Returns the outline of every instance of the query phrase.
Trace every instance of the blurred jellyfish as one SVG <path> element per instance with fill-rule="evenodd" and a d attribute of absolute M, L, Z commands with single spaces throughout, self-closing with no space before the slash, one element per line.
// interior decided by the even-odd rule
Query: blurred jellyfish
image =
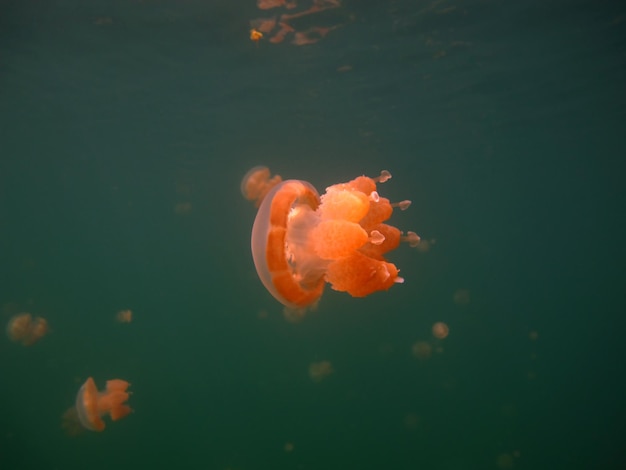
<path fill-rule="evenodd" d="M 436 322 L 432 327 L 432 333 L 435 338 L 440 339 L 445 339 L 449 334 L 449 328 L 447 324 L 443 322 Z"/>
<path fill-rule="evenodd" d="M 287 37 L 291 36 L 291 43 L 300 46 L 317 43 L 330 32 L 344 25 L 351 20 L 351 16 L 342 7 L 341 0 L 257 0 L 257 7 L 262 10 L 273 10 L 271 16 L 251 20 L 250 25 L 255 34 L 251 34 L 250 39 L 257 43 L 265 35 L 270 43 L 276 44 L 284 41 Z"/>
<path fill-rule="evenodd" d="M 9 321 L 6 329 L 7 335 L 12 341 L 21 343 L 25 346 L 30 346 L 38 341 L 48 333 L 48 324 L 47 320 L 41 317 L 37 317 L 33 318 L 30 313 L 21 313 L 12 317 Z"/>
<path fill-rule="evenodd" d="M 120 323 L 128 323 L 132 322 L 133 316 L 133 312 L 129 309 L 125 310 L 122 310 L 116 313 L 116 321 Z"/>
<path fill-rule="evenodd" d="M 430 358 L 432 354 L 432 348 L 431 344 L 425 341 L 416 341 L 412 346 L 412 353 L 417 359 L 424 360 Z"/>
<path fill-rule="evenodd" d="M 470 293 L 469 289 L 460 289 L 456 290 L 453 296 L 453 300 L 455 304 L 461 306 L 469 304 L 470 300 Z"/>
<path fill-rule="evenodd" d="M 499 469 L 503 470 L 512 469 L 514 465 L 514 460 L 512 455 L 507 453 L 503 453 L 499 455 L 498 455 L 496 459 L 496 465 Z"/>
<path fill-rule="evenodd" d="M 404 424 L 407 429 L 411 430 L 415 430 L 420 424 L 421 420 L 419 416 L 417 414 L 413 413 L 409 413 L 405 415 L 404 420 Z"/>
<path fill-rule="evenodd" d="M 295 0 L 287 1 L 289 0 L 257 0 L 257 7 L 260 9 L 269 9 L 283 6 L 287 8 L 295 8 L 296 4 Z"/>
<path fill-rule="evenodd" d="M 267 194 L 271 189 L 282 181 L 282 177 L 278 175 L 271 176 L 269 168 L 262 166 L 256 166 L 249 170 L 244 176 L 242 180 L 240 189 L 242 194 L 247 200 L 254 201 L 256 207 L 259 207 Z"/>
<path fill-rule="evenodd" d="M 309 367 L 309 377 L 315 382 L 320 382 L 333 373 L 334 371 L 333 367 L 330 361 L 324 360 L 326 361 L 315 362 L 311 363 Z"/>
<path fill-rule="evenodd" d="M 108 413 L 112 421 L 116 421 L 128 415 L 132 410 L 129 406 L 124 404 L 128 400 L 129 396 L 127 389 L 130 384 L 124 380 L 118 379 L 114 379 L 106 381 L 106 389 L 102 391 L 98 391 L 93 378 L 89 377 L 79 390 L 76 399 L 74 411 L 75 415 L 72 411 L 68 410 L 64 416 L 64 422 L 70 422 L 74 415 L 82 427 L 91 431 L 103 431 L 105 428 L 105 424 L 102 418 Z"/>
<path fill-rule="evenodd" d="M 185 202 L 180 202 L 176 204 L 175 203 L 174 210 L 175 214 L 180 215 L 185 215 L 189 214 L 192 210 L 192 203 L 187 201 Z"/>

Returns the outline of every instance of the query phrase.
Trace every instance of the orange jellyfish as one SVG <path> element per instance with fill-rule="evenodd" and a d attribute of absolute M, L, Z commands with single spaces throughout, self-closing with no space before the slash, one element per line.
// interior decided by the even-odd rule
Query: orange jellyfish
<path fill-rule="evenodd" d="M 6 329 L 8 337 L 13 341 L 20 342 L 25 346 L 30 346 L 38 341 L 48 333 L 48 324 L 47 320 L 41 317 L 37 317 L 33 318 L 30 313 L 21 313 L 12 317 L 9 321 Z"/>
<path fill-rule="evenodd" d="M 440 339 L 445 339 L 449 334 L 449 328 L 447 324 L 443 322 L 436 322 L 432 327 L 432 333 L 435 338 Z"/>
<path fill-rule="evenodd" d="M 116 421 L 126 416 L 132 411 L 130 407 L 124 404 L 129 399 L 129 393 L 127 389 L 130 384 L 124 380 L 118 379 L 114 379 L 106 381 L 106 389 L 99 392 L 92 377 L 89 377 L 79 390 L 76 399 L 75 408 L 78 421 L 85 429 L 93 431 L 102 431 L 106 428 L 102 417 L 108 413 L 112 421 Z M 63 418 L 67 419 L 68 412 Z"/>
<path fill-rule="evenodd" d="M 258 274 L 266 289 L 288 309 L 301 312 L 307 307 L 315 305 L 321 297 L 326 283 L 330 283 L 334 290 L 346 292 L 355 297 L 364 297 L 403 282 L 395 265 L 385 260 L 385 254 L 397 248 L 402 240 L 415 247 L 421 239 L 412 231 L 403 236 L 399 229 L 384 223 L 392 214 L 394 206 L 405 210 L 410 204 L 410 200 L 394 204 L 377 193 L 377 183 L 383 183 L 392 177 L 386 170 L 374 178 L 360 176 L 351 181 L 330 186 L 322 197 L 309 182 L 297 180 L 283 180 L 277 176 L 270 178 L 270 171 L 264 167 L 256 167 L 245 175 L 241 187 L 245 197 L 256 202 L 259 208 L 252 230 L 251 246 L 254 263 Z"/>
<path fill-rule="evenodd" d="M 328 14 L 327 10 L 337 10 L 341 12 L 342 5 L 341 0 L 310 0 L 303 2 L 299 0 L 257 0 L 257 7 L 262 10 L 270 10 L 277 9 L 280 11 L 269 17 L 257 18 L 250 21 L 251 28 L 259 34 L 266 35 L 270 43 L 276 44 L 285 40 L 288 35 L 293 34 L 292 44 L 299 46 L 317 43 L 330 32 L 344 25 L 347 21 L 344 14 L 340 13 L 336 15 Z M 325 21 L 327 25 L 310 24 L 319 21 Z M 253 41 L 259 40 L 254 38 L 252 33 L 250 37 Z M 285 11 L 295 11 L 289 14 Z M 301 6 L 299 3 L 307 4 Z"/>
<path fill-rule="evenodd" d="M 427 359 L 431 356 L 432 352 L 432 348 L 431 344 L 425 341 L 416 341 L 412 346 L 412 352 L 415 357 L 422 360 Z"/>
<path fill-rule="evenodd" d="M 309 365 L 309 376 L 313 382 L 320 382 L 330 375 L 333 374 L 334 370 L 331 362 L 326 360 L 318 362 L 314 362 Z"/>
<path fill-rule="evenodd" d="M 271 174 L 269 168 L 262 166 L 256 166 L 249 170 L 244 176 L 241 183 L 241 191 L 243 196 L 247 199 L 255 202 L 256 207 L 260 207 L 259 206 L 269 191 L 275 186 L 282 181 L 281 175 L 276 175 L 270 178 Z"/>
<path fill-rule="evenodd" d="M 122 310 L 117 312 L 116 317 L 116 321 L 119 323 L 131 323 L 133 319 L 133 314 L 132 310 L 128 309 L 126 310 Z"/>
<path fill-rule="evenodd" d="M 263 33 L 253 28 L 250 31 L 250 40 L 258 44 L 258 41 L 263 38 Z"/>

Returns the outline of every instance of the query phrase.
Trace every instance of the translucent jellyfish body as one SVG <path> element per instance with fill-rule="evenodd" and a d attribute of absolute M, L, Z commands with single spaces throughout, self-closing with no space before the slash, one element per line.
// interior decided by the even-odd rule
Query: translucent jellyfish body
<path fill-rule="evenodd" d="M 392 176 L 385 170 L 376 178 L 361 176 L 348 182 L 330 186 L 322 197 L 309 182 L 297 180 L 282 181 L 279 176 L 272 177 L 266 167 L 255 167 L 246 174 L 241 186 L 243 196 L 255 202 L 259 208 L 252 230 L 251 245 L 254 264 L 262 283 L 275 298 L 289 309 L 300 310 L 313 305 L 319 300 L 327 282 L 334 290 L 346 292 L 355 297 L 364 297 L 403 282 L 395 265 L 385 260 L 385 254 L 397 248 L 402 240 L 415 247 L 420 239 L 413 231 L 403 235 L 399 229 L 384 223 L 392 214 L 395 206 L 405 210 L 410 204 L 410 200 L 394 204 L 377 193 L 377 185 L 386 181 Z"/>

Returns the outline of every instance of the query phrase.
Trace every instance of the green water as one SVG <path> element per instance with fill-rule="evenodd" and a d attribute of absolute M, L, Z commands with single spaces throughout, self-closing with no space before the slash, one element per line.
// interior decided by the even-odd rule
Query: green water
<path fill-rule="evenodd" d="M 254 0 L 48 0 L 1 0 L 0 11 L 0 319 L 4 325 L 13 314 L 25 311 L 48 319 L 51 333 L 29 348 L 0 337 L 0 469 L 91 469 L 170 468 L 232 470 L 437 469 L 619 469 L 624 460 L 623 312 L 625 301 L 624 206 L 626 10 L 616 1 L 343 1 L 343 7 L 304 17 L 297 26 L 340 25 L 315 45 L 249 41 L 249 20 L 272 14 L 258 10 Z M 327 289 L 317 310 L 293 325 L 257 279 L 248 244 L 256 209 L 240 196 L 240 179 L 249 168 L 262 163 L 284 177 L 308 180 L 319 189 L 386 168 L 394 175 L 379 191 L 394 201 L 412 199 L 409 211 L 395 213 L 390 223 L 432 242 L 428 252 L 402 246 L 389 256 L 407 282 L 361 300 Z M 133 414 L 99 432 L 68 437 L 61 427 L 61 414 L 73 404 L 79 385 L 91 375 L 101 387 L 111 377 L 131 381 Z M 335 372 L 318 383 L 309 378 L 310 363 L 329 360 Z M 450 325 L 450 337 L 436 342 L 430 328 L 438 320 Z M 417 340 L 430 343 L 432 355 L 420 361 L 411 351 Z M 117 324 L 114 315 L 124 308 L 134 312 L 132 324 Z M 459 289 L 469 295 L 469 303 L 453 301 Z"/>

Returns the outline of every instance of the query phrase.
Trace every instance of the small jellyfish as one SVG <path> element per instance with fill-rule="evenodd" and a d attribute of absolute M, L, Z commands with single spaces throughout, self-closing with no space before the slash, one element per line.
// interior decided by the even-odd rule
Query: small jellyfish
<path fill-rule="evenodd" d="M 22 313 L 12 317 L 9 321 L 7 325 L 7 335 L 11 340 L 16 342 L 20 341 L 25 338 L 29 335 L 32 329 L 32 316 L 28 313 Z"/>
<path fill-rule="evenodd" d="M 283 6 L 287 8 L 291 8 L 295 7 L 295 0 L 290 1 L 286 0 L 257 0 L 257 7 L 260 9 L 270 9 Z"/>
<path fill-rule="evenodd" d="M 21 343 L 25 346 L 31 346 L 48 333 L 48 324 L 47 320 L 41 317 L 35 317 L 34 319 L 30 313 L 21 313 L 12 317 L 9 321 L 6 329 L 7 335 L 12 341 Z"/>
<path fill-rule="evenodd" d="M 411 349 L 414 356 L 420 360 L 424 360 L 430 358 L 432 354 L 432 349 L 433 349 L 431 344 L 425 341 L 417 341 L 412 345 Z"/>
<path fill-rule="evenodd" d="M 449 334 L 449 328 L 447 324 L 443 322 L 436 322 L 432 327 L 432 333 L 435 338 L 440 339 L 445 339 Z"/>
<path fill-rule="evenodd" d="M 456 305 L 462 306 L 466 305 L 470 303 L 470 290 L 468 289 L 459 289 L 454 292 L 453 296 L 453 300 Z"/>
<path fill-rule="evenodd" d="M 259 31 L 256 29 L 252 28 L 250 31 L 250 40 L 258 44 L 258 41 L 263 38 L 263 33 Z"/>
<path fill-rule="evenodd" d="M 116 313 L 116 321 L 119 323 L 131 323 L 133 319 L 133 314 L 132 310 L 128 309 L 126 310 L 122 310 Z"/>
<path fill-rule="evenodd" d="M 499 455 L 498 455 L 496 459 L 496 465 L 500 470 L 512 469 L 514 465 L 514 460 L 512 455 L 508 453 L 503 453 Z"/>
<path fill-rule="evenodd" d="M 314 362 L 309 365 L 309 377 L 315 382 L 320 382 L 332 374 L 333 374 L 334 370 L 331 362 L 326 360 L 318 362 Z"/>
<path fill-rule="evenodd" d="M 332 31 L 346 24 L 350 17 L 342 8 L 341 0 L 309 0 L 302 2 L 294 0 L 257 0 L 257 7 L 261 10 L 268 10 L 279 9 L 274 11 L 270 17 L 256 18 L 250 21 L 251 30 L 250 39 L 256 42 L 266 34 L 270 43 L 277 44 L 283 42 L 289 35 L 293 35 L 291 43 L 300 46 L 317 43 Z M 336 14 L 332 14 L 329 10 L 335 10 Z"/>
<path fill-rule="evenodd" d="M 255 166 L 245 174 L 242 180 L 240 188 L 243 196 L 248 200 L 255 202 L 256 207 L 259 207 L 267 194 L 271 189 L 282 181 L 281 175 L 275 175 L 270 178 L 271 174 L 269 169 L 264 166 Z"/>
<path fill-rule="evenodd" d="M 180 202 L 174 205 L 174 213 L 177 215 L 186 215 L 192 212 L 192 207 L 193 207 L 191 202 L 185 201 L 187 202 Z"/>
<path fill-rule="evenodd" d="M 78 421 L 85 429 L 93 431 L 102 431 L 106 428 L 102 417 L 107 414 L 110 416 L 111 420 L 116 421 L 126 416 L 132 411 L 130 407 L 124 404 L 129 399 L 129 392 L 126 391 L 130 384 L 124 380 L 118 379 L 114 379 L 106 381 L 106 389 L 102 391 L 98 391 L 93 378 L 89 377 L 85 383 L 80 388 L 76 397 L 75 408 Z M 71 413 L 66 413 L 65 419 L 71 417 Z"/>
<path fill-rule="evenodd" d="M 245 175 L 241 185 L 243 195 L 256 203 L 259 208 L 252 230 L 251 246 L 254 263 L 258 274 L 266 289 L 288 309 L 299 311 L 317 303 L 327 282 L 335 290 L 349 293 L 354 297 L 364 297 L 404 281 L 394 264 L 386 261 L 385 255 L 398 247 L 402 240 L 415 247 L 421 238 L 412 231 L 405 235 L 397 228 L 384 223 L 392 215 L 394 208 L 406 209 L 411 201 L 392 203 L 377 193 L 377 183 L 383 183 L 392 177 L 386 170 L 374 178 L 360 176 L 351 181 L 330 186 L 321 197 L 309 182 L 297 180 L 283 180 L 278 176 L 271 177 L 266 167 L 255 167 Z"/>
<path fill-rule="evenodd" d="M 413 413 L 408 413 L 404 418 L 404 423 L 406 428 L 410 430 L 414 430 L 417 429 L 421 422 L 421 419 L 417 414 Z"/>

